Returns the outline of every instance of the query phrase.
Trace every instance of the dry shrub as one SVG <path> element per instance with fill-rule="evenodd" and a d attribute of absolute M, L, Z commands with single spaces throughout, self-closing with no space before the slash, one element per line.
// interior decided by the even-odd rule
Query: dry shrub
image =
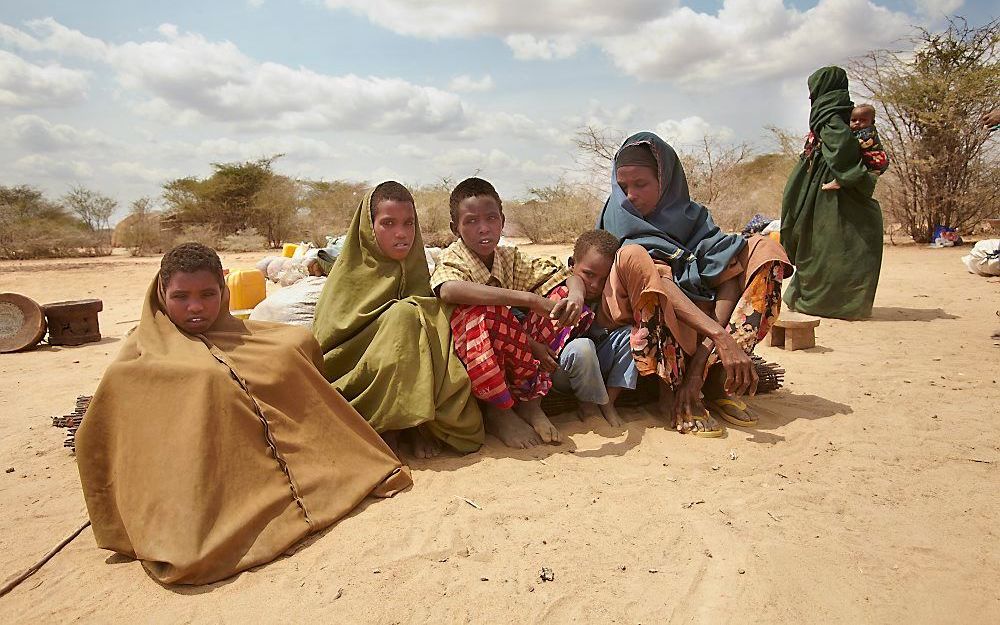
<path fill-rule="evenodd" d="M 451 181 L 443 180 L 435 184 L 415 186 L 411 188 L 419 218 L 422 237 L 426 246 L 445 247 L 456 239 L 450 228 L 450 211 L 449 204 Z"/>
<path fill-rule="evenodd" d="M 347 230 L 358 204 L 364 196 L 368 186 L 366 182 L 337 181 L 303 181 L 306 188 L 303 200 L 304 208 L 299 218 L 299 224 L 301 239 L 312 242 L 317 245 L 326 245 L 327 236 L 343 235 Z"/>
<path fill-rule="evenodd" d="M 227 236 L 223 237 L 219 245 L 218 249 L 232 252 L 244 252 L 259 251 L 269 247 L 267 237 L 259 234 L 255 228 L 247 228 Z"/>
<path fill-rule="evenodd" d="M 174 246 L 189 242 L 193 242 L 202 244 L 213 249 L 217 249 L 219 245 L 219 234 L 213 226 L 197 224 L 199 225 L 188 225 L 183 227 L 181 233 L 174 238 Z"/>
<path fill-rule="evenodd" d="M 12 225 L 4 234 L 5 243 L 0 248 L 0 258 L 13 259 L 58 258 L 89 256 L 103 256 L 109 254 L 105 236 L 74 224 L 51 220 L 41 219 Z"/>
<path fill-rule="evenodd" d="M 132 256 L 155 255 L 164 253 L 170 248 L 174 235 L 172 231 L 162 228 L 162 213 L 152 209 L 152 201 L 148 198 L 141 198 L 131 203 L 130 214 L 115 227 L 112 237 L 112 247 L 127 247 Z"/>
<path fill-rule="evenodd" d="M 574 241 L 581 233 L 593 229 L 604 201 L 595 194 L 582 186 L 574 185 L 561 181 L 555 185 L 529 189 L 529 193 L 534 196 L 526 201 L 509 203 L 505 208 L 511 233 L 525 236 L 534 243 L 569 243 Z"/>
<path fill-rule="evenodd" d="M 709 207 L 713 220 L 723 229 L 729 231 L 740 231 L 753 216 L 758 213 L 777 220 L 781 215 L 781 203 L 784 187 L 797 158 L 780 154 L 764 154 L 737 166 L 727 173 L 724 179 L 720 181 L 721 190 Z M 694 201 L 699 201 L 699 197 L 693 197 Z"/>

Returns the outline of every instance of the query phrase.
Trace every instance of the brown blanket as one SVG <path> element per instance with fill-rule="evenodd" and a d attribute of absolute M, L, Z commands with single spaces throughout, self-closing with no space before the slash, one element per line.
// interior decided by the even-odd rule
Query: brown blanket
<path fill-rule="evenodd" d="M 355 508 L 367 495 L 390 496 L 411 484 L 410 475 L 370 426 L 323 378 L 320 348 L 307 329 L 279 324 L 241 321 L 224 312 L 209 332 L 195 337 L 181 331 L 166 317 L 156 279 L 147 294 L 139 326 L 125 342 L 119 356 L 106 371 L 77 436 L 77 453 L 82 485 L 98 546 L 142 560 L 151 576 L 163 583 L 201 584 L 219 580 L 278 557 L 304 537 L 331 524 Z"/>

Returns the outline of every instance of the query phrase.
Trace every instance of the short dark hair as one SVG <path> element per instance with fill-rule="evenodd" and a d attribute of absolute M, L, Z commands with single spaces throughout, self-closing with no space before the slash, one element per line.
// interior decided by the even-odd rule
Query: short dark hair
<path fill-rule="evenodd" d="M 378 204 L 387 200 L 391 201 L 408 202 L 415 205 L 414 199 L 410 191 L 403 185 L 395 181 L 387 181 L 376 186 L 372 194 L 370 210 L 373 220 L 377 209 Z"/>
<path fill-rule="evenodd" d="M 220 286 L 224 288 L 225 282 L 221 260 L 216 252 L 210 248 L 202 244 L 194 242 L 188 242 L 176 246 L 165 254 L 161 261 L 159 276 L 162 287 L 166 288 L 171 277 L 177 273 L 193 273 L 203 270 L 208 271 L 217 276 Z"/>
<path fill-rule="evenodd" d="M 610 259 L 614 258 L 621 244 L 619 239 L 609 232 L 604 230 L 592 230 L 583 233 L 579 236 L 574 245 L 573 258 L 578 260 L 591 249 L 595 250 L 603 256 Z"/>
<path fill-rule="evenodd" d="M 471 197 L 485 196 L 490 197 L 495 200 L 502 215 L 503 209 L 502 202 L 496 190 L 492 184 L 485 180 L 477 177 L 471 177 L 464 180 L 457 185 L 451 193 L 449 200 L 450 215 L 452 223 L 457 223 L 458 219 L 458 210 L 459 206 L 462 201 Z"/>

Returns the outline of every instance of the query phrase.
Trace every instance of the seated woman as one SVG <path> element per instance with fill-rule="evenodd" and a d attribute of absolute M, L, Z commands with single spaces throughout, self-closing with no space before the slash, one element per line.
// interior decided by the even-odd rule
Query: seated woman
<path fill-rule="evenodd" d="M 326 377 L 394 448 L 400 431 L 418 458 L 438 456 L 441 441 L 463 454 L 477 450 L 483 443 L 485 435 L 482 416 L 472 392 L 469 378 L 453 347 L 449 319 L 451 310 L 431 293 L 427 263 L 412 194 L 398 182 L 382 182 L 362 200 L 354 216 L 341 253 L 333 267 L 317 306 L 313 330 L 323 350 Z"/>
<path fill-rule="evenodd" d="M 367 495 L 390 496 L 411 484 L 409 474 L 374 431 L 322 378 L 319 347 L 307 330 L 282 324 L 242 321 L 230 316 L 221 262 L 213 250 L 194 242 L 176 247 L 163 257 L 160 271 L 148 289 L 140 321 L 104 375 L 76 437 L 77 458 L 84 495 L 98 546 L 141 560 L 151 576 L 162 583 L 205 584 L 277 558 L 304 537 L 331 524 L 354 509 Z"/>
<path fill-rule="evenodd" d="M 725 430 L 706 412 L 699 399 L 702 393 L 715 414 L 737 426 L 757 423 L 747 412 L 747 405 L 733 396 L 755 393 L 757 378 L 749 354 L 770 328 L 780 309 L 780 281 L 792 269 L 780 245 L 765 237 L 753 236 L 748 240 L 737 234 L 724 234 L 713 222 L 706 208 L 691 200 L 683 168 L 674 150 L 655 134 L 644 132 L 628 137 L 614 159 L 612 191 L 597 224 L 621 239 L 623 244 L 610 275 L 599 321 L 607 327 L 630 326 L 633 358 L 641 376 L 655 374 L 661 379 L 661 410 L 674 421 L 678 429 L 702 436 L 721 436 Z"/>

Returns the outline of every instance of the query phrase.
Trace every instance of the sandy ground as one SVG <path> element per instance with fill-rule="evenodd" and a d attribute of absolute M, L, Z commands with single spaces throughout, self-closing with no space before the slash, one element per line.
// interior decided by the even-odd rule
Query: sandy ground
<path fill-rule="evenodd" d="M 760 354 L 788 368 L 786 389 L 751 401 L 762 419 L 753 429 L 730 428 L 727 439 L 709 440 L 676 435 L 645 410 L 631 411 L 626 431 L 560 418 L 571 439 L 563 446 L 512 452 L 492 439 L 480 453 L 413 463 L 415 487 L 392 500 L 374 502 L 301 546 L 294 555 L 209 587 L 161 587 L 138 564 L 98 549 L 89 529 L 0 603 L 0 622 L 110 622 L 567 623 L 1000 623 L 1000 351 L 988 337 L 996 326 L 1000 285 L 966 273 L 958 259 L 965 251 L 888 247 L 874 319 L 864 322 L 823 321 L 815 350 L 788 352 L 762 346 Z M 139 311 L 139 302 L 158 260 L 116 258 L 0 264 L 0 290 L 21 292 L 41 302 L 102 297 L 102 343 L 0 356 L 0 472 L 0 517 L 0 582 L 26 568 L 87 518 L 74 459 L 62 446 L 65 431 L 51 427 L 49 417 L 70 411 L 77 395 L 92 393 Z M 230 267 L 248 266 L 255 254 L 226 257 Z M 541 567 L 553 569 L 555 581 L 540 581 Z"/>

